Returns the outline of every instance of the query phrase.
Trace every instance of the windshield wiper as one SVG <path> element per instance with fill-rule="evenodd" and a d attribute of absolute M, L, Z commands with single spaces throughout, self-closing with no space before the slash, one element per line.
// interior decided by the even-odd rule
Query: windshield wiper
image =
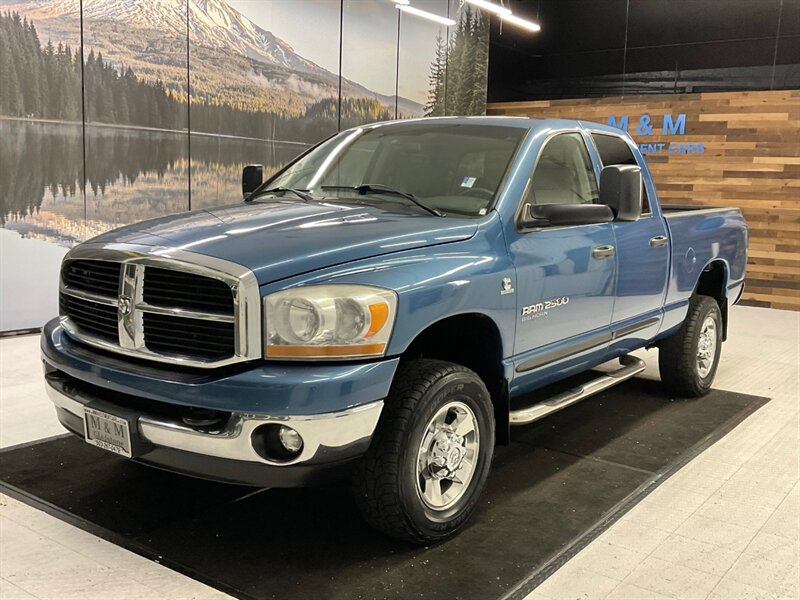
<path fill-rule="evenodd" d="M 291 192 L 306 202 L 310 202 L 316 199 L 306 191 L 290 187 L 276 187 L 263 190 L 258 190 L 249 196 L 244 200 L 247 202 L 251 201 L 258 197 L 272 193 L 279 192 Z"/>
<path fill-rule="evenodd" d="M 427 206 L 416 198 L 411 194 L 380 184 L 371 184 L 365 183 L 356 186 L 342 185 L 324 185 L 319 188 L 324 190 L 329 189 L 352 190 L 357 191 L 359 194 L 364 195 L 370 192 L 376 192 L 397 195 L 410 201 L 420 208 L 435 216 L 442 217 L 447 216 L 435 208 Z"/>

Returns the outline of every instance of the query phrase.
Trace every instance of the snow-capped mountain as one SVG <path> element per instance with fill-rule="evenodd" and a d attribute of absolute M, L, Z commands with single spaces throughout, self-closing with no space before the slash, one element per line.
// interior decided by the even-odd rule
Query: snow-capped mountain
<path fill-rule="evenodd" d="M 300 77 L 307 76 L 335 87 L 338 76 L 295 52 L 287 42 L 257 24 L 222 0 L 188 0 L 188 29 L 191 43 L 229 55 L 237 55 L 296 73 Z M 83 0 L 83 14 L 85 26 L 91 31 L 94 24 L 104 23 L 129 27 L 133 36 L 138 29 L 172 31 L 184 36 L 187 29 L 186 0 Z M 69 21 L 77 23 L 80 17 L 81 0 L 0 0 L 0 9 L 16 10 L 42 26 Z M 394 103 L 392 98 L 369 90 L 359 83 L 343 79 L 341 88 L 348 96 L 357 97 L 365 96 L 377 99 L 383 103 Z M 400 111 L 406 114 L 421 114 L 423 106 L 405 98 L 400 98 Z"/>
<path fill-rule="evenodd" d="M 292 70 L 320 74 L 328 72 L 317 65 L 297 54 L 288 43 L 256 24 L 221 0 L 190 0 L 189 5 L 190 14 L 189 25 L 190 36 L 200 44 L 212 47 L 236 49 L 249 58 L 265 62 L 270 62 Z M 152 0 L 126 0 L 130 1 L 154 1 Z"/>
<path fill-rule="evenodd" d="M 296 71 L 318 73 L 325 70 L 297 54 L 288 43 L 258 25 L 231 7 L 223 0 L 189 0 L 189 33 L 191 42 L 218 49 L 233 50 L 255 60 L 271 63 Z M 114 21 L 136 26 L 173 30 L 177 32 L 185 32 L 187 27 L 186 4 L 184 0 L 88 0 L 83 3 L 84 19 L 88 21 Z M 30 18 L 38 20 L 59 17 L 80 17 L 80 0 L 36 0 L 21 3 L 17 0 L 0 2 L 20 9 Z"/>

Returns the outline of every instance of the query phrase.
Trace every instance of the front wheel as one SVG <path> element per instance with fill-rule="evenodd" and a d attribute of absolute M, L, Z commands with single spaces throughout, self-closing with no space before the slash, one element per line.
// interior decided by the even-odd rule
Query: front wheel
<path fill-rule="evenodd" d="M 392 537 L 415 543 L 432 543 L 453 535 L 469 517 L 486 482 L 493 453 L 495 437 L 493 411 L 489 394 L 482 380 L 473 372 L 459 365 L 437 360 L 422 359 L 406 362 L 399 367 L 369 449 L 353 472 L 353 485 L 356 501 L 366 520 L 374 527 Z"/>
<path fill-rule="evenodd" d="M 677 394 L 684 397 L 699 397 L 709 392 L 715 376 L 720 358 L 722 342 L 722 318 L 719 306 L 712 297 L 696 295 L 691 298 L 687 315 L 680 329 L 659 344 L 659 368 L 662 381 L 666 384 Z"/>

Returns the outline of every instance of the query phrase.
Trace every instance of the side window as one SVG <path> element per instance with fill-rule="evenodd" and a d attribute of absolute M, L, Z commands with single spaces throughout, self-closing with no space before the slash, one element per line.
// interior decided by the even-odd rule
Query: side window
<path fill-rule="evenodd" d="M 595 203 L 598 198 L 598 192 L 595 174 L 583 137 L 577 133 L 565 133 L 552 138 L 542 150 L 532 176 L 524 202 L 532 204 L 584 204 Z"/>
<path fill-rule="evenodd" d="M 621 138 L 617 136 L 608 134 L 592 134 L 592 138 L 600 156 L 603 166 L 614 165 L 636 165 L 637 163 L 633 154 L 627 143 Z M 643 184 L 642 195 L 642 214 L 649 214 L 650 210 L 646 189 Z"/>

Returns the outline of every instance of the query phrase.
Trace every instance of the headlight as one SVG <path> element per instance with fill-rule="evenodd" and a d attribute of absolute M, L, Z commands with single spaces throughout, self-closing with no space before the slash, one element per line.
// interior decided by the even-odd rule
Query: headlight
<path fill-rule="evenodd" d="M 381 356 L 385 353 L 396 315 L 397 297 L 393 291 L 375 287 L 359 285 L 340 285 L 336 284 L 292 288 L 266 296 L 264 300 L 265 328 L 265 357 L 270 358 L 348 358 Z"/>

